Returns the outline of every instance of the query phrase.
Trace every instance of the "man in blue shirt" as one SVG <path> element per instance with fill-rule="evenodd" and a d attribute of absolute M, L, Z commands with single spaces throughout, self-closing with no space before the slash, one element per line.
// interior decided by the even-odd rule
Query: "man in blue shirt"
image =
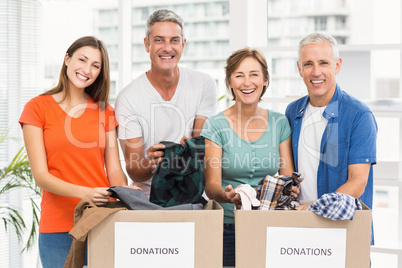
<path fill-rule="evenodd" d="M 376 149 L 377 125 L 374 117 L 368 106 L 344 92 L 336 82 L 336 76 L 341 68 L 342 60 L 339 56 L 336 40 L 331 36 L 319 33 L 313 33 L 305 37 L 300 41 L 298 49 L 298 60 L 297 64 L 300 75 L 303 79 L 309 94 L 289 104 L 286 110 L 286 115 L 289 120 L 292 130 L 292 146 L 296 170 L 304 175 L 305 179 L 301 185 L 299 199 L 304 200 L 314 200 L 326 193 L 337 192 L 347 194 L 359 199 L 372 209 L 373 187 L 373 166 L 376 162 Z M 374 241 L 372 234 L 371 242 L 373 245 Z"/>

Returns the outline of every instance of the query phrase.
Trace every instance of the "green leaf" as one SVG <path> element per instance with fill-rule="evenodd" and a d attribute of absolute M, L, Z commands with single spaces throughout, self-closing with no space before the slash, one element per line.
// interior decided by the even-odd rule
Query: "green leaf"
<path fill-rule="evenodd" d="M 39 222 L 40 209 L 35 201 L 35 197 L 41 197 L 41 189 L 37 186 L 33 177 L 24 147 L 22 147 L 17 153 L 8 165 L 0 170 L 0 197 L 11 192 L 12 190 L 19 189 L 23 189 L 24 193 L 27 193 L 29 197 L 31 205 L 33 218 L 31 223 L 27 223 L 16 208 L 14 208 L 10 203 L 9 206 L 0 206 L 0 218 L 7 233 L 9 230 L 10 226 L 13 226 L 16 234 L 21 243 L 25 232 L 29 232 L 28 238 L 24 246 L 22 251 L 32 248 L 36 241 Z M 7 134 L 5 131 L 0 137 L 0 143 L 4 141 Z"/>

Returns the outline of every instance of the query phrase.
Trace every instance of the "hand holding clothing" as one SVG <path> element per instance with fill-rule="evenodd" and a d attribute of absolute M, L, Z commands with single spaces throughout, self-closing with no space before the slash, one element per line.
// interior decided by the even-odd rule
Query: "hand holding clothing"
<path fill-rule="evenodd" d="M 90 201 L 94 203 L 97 206 L 102 206 L 106 204 L 109 200 L 110 195 L 111 197 L 111 192 L 107 191 L 108 188 L 102 187 L 99 187 L 95 188 L 88 188 L 86 199 L 86 201 Z"/>
<path fill-rule="evenodd" d="M 227 185 L 225 188 L 225 195 L 229 202 L 232 203 L 237 204 L 241 204 L 240 194 L 236 193 L 235 189 L 233 189 L 232 185 Z"/>
<path fill-rule="evenodd" d="M 151 146 L 151 147 L 147 149 L 147 155 L 146 157 L 151 165 L 152 170 L 154 171 L 159 163 L 161 162 L 164 155 L 164 151 L 165 147 L 166 146 L 161 143 L 158 143 Z"/>

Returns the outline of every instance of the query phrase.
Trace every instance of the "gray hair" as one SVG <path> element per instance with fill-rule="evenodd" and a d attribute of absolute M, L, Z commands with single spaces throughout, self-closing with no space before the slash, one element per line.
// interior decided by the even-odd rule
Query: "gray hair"
<path fill-rule="evenodd" d="M 298 60 L 300 64 L 300 57 L 302 48 L 306 45 L 314 43 L 328 42 L 331 46 L 333 52 L 334 60 L 337 61 L 339 57 L 339 52 L 336 39 L 331 36 L 331 35 L 323 33 L 313 33 L 306 36 L 299 42 L 298 49 Z"/>
<path fill-rule="evenodd" d="M 183 19 L 178 15 L 172 11 L 171 10 L 163 9 L 159 9 L 161 10 L 157 10 L 151 14 L 147 21 L 146 26 L 146 37 L 149 43 L 149 38 L 151 31 L 151 27 L 157 22 L 173 22 L 179 25 L 182 31 L 182 41 L 184 41 L 183 26 Z"/>

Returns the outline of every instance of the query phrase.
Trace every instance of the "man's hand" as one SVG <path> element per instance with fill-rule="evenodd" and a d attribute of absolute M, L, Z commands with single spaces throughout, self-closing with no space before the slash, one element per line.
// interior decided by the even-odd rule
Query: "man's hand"
<path fill-rule="evenodd" d="M 147 157 L 146 157 L 149 161 L 151 165 L 152 170 L 155 170 L 157 165 L 161 162 L 164 155 L 165 144 L 157 143 L 148 148 L 146 152 L 147 152 Z"/>
<path fill-rule="evenodd" d="M 186 141 L 190 139 L 191 137 L 187 135 L 184 135 L 181 140 L 180 143 L 183 147 L 184 146 Z"/>

